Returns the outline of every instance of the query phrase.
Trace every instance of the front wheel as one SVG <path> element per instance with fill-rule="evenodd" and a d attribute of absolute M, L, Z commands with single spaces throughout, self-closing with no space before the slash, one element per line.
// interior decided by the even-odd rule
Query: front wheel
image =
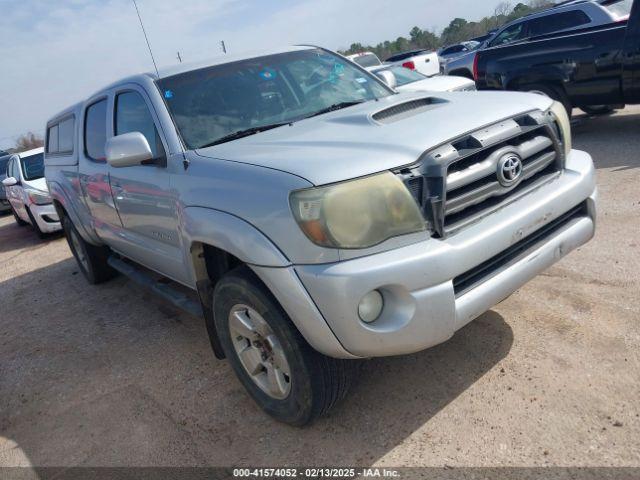
<path fill-rule="evenodd" d="M 39 238 L 42 239 L 46 238 L 46 234 L 40 228 L 35 218 L 32 213 L 28 207 L 26 207 L 26 210 L 31 223 Z"/>
<path fill-rule="evenodd" d="M 62 223 L 63 229 L 71 251 L 74 256 L 81 271 L 90 284 L 98 284 L 108 280 L 117 274 L 108 264 L 109 249 L 106 247 L 101 247 L 90 244 L 85 241 L 67 216 L 62 216 Z"/>
<path fill-rule="evenodd" d="M 349 390 L 355 366 L 355 361 L 333 359 L 317 352 L 305 341 L 275 298 L 248 267 L 242 266 L 226 274 L 216 285 L 213 300 L 214 321 L 223 350 L 237 376 L 247 391 L 263 410 L 279 421 L 298 426 L 307 424 L 329 411 Z"/>
<path fill-rule="evenodd" d="M 11 207 L 11 211 L 18 226 L 24 226 L 28 225 L 28 223 L 21 219 L 14 209 L 12 205 Z"/>
<path fill-rule="evenodd" d="M 529 85 L 526 85 L 519 88 L 520 91 L 538 94 L 546 96 L 563 104 L 567 113 L 569 118 L 571 118 L 573 107 L 569 98 L 562 87 L 549 84 L 533 84 Z"/>

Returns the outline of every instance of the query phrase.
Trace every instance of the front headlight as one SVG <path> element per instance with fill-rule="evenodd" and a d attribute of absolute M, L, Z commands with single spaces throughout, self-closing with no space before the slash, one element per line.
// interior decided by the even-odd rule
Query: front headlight
<path fill-rule="evenodd" d="M 48 193 L 34 190 L 27 190 L 26 193 L 29 199 L 32 204 L 41 205 L 46 205 L 52 203 L 52 199 Z"/>
<path fill-rule="evenodd" d="M 565 156 L 568 155 L 572 148 L 571 123 L 566 110 L 563 104 L 555 100 L 554 102 L 549 110 L 550 114 L 554 117 L 560 133 L 561 140 L 564 146 Z"/>
<path fill-rule="evenodd" d="M 390 172 L 328 186 L 307 189 L 293 192 L 289 198 L 294 217 L 305 234 L 312 242 L 323 247 L 353 249 L 370 247 L 396 236 L 425 230 L 425 223 L 417 204 L 403 183 Z"/>

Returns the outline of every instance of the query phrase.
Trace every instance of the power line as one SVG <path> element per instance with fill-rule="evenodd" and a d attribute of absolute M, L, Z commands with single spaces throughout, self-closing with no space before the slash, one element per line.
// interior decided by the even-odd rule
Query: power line
<path fill-rule="evenodd" d="M 152 61 L 157 75 L 159 78 L 159 74 L 158 70 L 152 51 L 143 23 L 136 1 L 137 0 L 132 0 L 133 4 L 134 4 L 141 27 L 143 34 L 145 38 Z"/>

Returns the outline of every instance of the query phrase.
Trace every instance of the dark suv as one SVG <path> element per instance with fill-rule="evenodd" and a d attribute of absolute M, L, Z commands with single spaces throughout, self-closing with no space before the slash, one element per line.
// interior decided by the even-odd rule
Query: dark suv
<path fill-rule="evenodd" d="M 477 52 L 485 48 L 500 46 L 522 41 L 543 35 L 597 26 L 624 20 L 628 18 L 633 0 L 575 0 L 526 16 L 505 25 L 498 30 L 493 36 L 477 49 L 465 55 L 453 59 L 443 65 L 444 74 L 464 76 L 473 79 L 473 66 L 475 58 Z"/>

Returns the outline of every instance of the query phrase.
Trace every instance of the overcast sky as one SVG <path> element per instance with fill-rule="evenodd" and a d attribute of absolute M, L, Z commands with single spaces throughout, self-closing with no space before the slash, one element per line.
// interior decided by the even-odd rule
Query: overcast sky
<path fill-rule="evenodd" d="M 47 118 L 117 78 L 153 69 L 131 0 L 0 0 L 0 148 L 11 146 L 18 135 L 29 130 L 42 134 Z M 348 47 L 352 42 L 373 43 L 408 35 L 410 27 L 441 30 L 455 17 L 478 19 L 492 12 L 499 0 L 173 0 L 137 0 L 159 67 L 177 63 L 176 52 L 180 51 L 184 61 L 195 61 L 221 54 L 219 40 L 224 39 L 230 52 L 310 42 L 332 49 Z"/>

